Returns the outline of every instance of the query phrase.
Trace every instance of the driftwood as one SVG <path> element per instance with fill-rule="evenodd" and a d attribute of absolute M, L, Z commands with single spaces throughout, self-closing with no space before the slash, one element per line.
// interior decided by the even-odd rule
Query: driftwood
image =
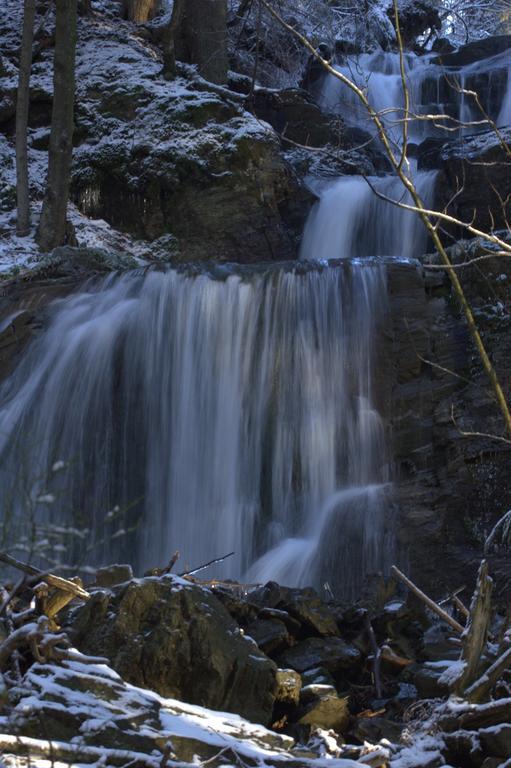
<path fill-rule="evenodd" d="M 57 589 L 70 593 L 74 596 L 79 597 L 85 600 L 90 599 L 90 593 L 85 590 L 82 586 L 70 580 L 52 574 L 46 573 L 32 566 L 17 560 L 3 552 L 0 552 L 0 561 L 17 569 L 30 576 L 40 577 L 49 585 Z"/>
<path fill-rule="evenodd" d="M 446 598 L 440 601 L 439 601 L 438 605 L 441 607 L 450 603 L 458 610 L 460 614 L 467 618 L 469 617 L 470 613 L 469 609 L 466 607 L 459 597 L 459 596 L 465 589 L 465 585 L 456 590 Z"/>
<path fill-rule="evenodd" d="M 402 669 L 412 664 L 412 660 L 409 659 L 397 654 L 391 649 L 389 645 L 385 644 L 381 648 L 381 658 L 387 662 L 398 668 Z"/>
<path fill-rule="evenodd" d="M 373 674 L 376 696 L 378 699 L 382 699 L 381 672 L 380 674 L 381 666 L 381 650 L 378 645 L 371 621 L 368 614 L 367 619 L 367 630 L 372 650 L 372 658 Z"/>
<path fill-rule="evenodd" d="M 186 577 L 191 576 L 211 566 L 222 562 L 236 553 L 231 552 L 221 557 L 216 558 L 195 568 L 192 570 L 186 571 L 179 574 L 180 577 Z"/>
<path fill-rule="evenodd" d="M 485 704 L 472 706 L 456 715 L 447 715 L 441 718 L 438 723 L 441 729 L 446 732 L 453 732 L 457 730 L 476 730 L 494 725 L 511 722 L 511 697 L 490 702 Z"/>
<path fill-rule="evenodd" d="M 471 602 L 470 613 L 465 630 L 462 636 L 462 650 L 460 659 L 463 664 L 463 670 L 459 677 L 454 681 L 453 690 L 459 694 L 464 692 L 475 679 L 480 663 L 481 656 L 486 645 L 491 615 L 491 598 L 493 586 L 493 582 L 488 573 L 488 563 L 483 559 L 478 572 L 476 586 Z"/>
<path fill-rule="evenodd" d="M 123 766 L 134 764 L 148 768 L 162 768 L 162 756 L 152 756 L 135 751 L 73 744 L 59 741 L 46 741 L 29 737 L 0 734 L 0 754 L 12 754 L 34 758 L 47 758 L 53 763 L 58 760 L 67 763 L 82 763 L 91 764 L 105 761 L 108 766 Z"/>
<path fill-rule="evenodd" d="M 465 690 L 464 694 L 467 699 L 472 702 L 479 702 L 488 697 L 492 689 L 505 670 L 511 667 L 511 648 L 508 648 L 484 673 L 484 674 Z"/>
<path fill-rule="evenodd" d="M 423 592 L 406 576 L 395 566 L 392 566 L 391 571 L 394 576 L 395 576 L 404 584 L 435 613 L 445 622 L 451 626 L 454 630 L 460 634 L 464 633 L 464 627 L 445 611 L 435 602 Z"/>

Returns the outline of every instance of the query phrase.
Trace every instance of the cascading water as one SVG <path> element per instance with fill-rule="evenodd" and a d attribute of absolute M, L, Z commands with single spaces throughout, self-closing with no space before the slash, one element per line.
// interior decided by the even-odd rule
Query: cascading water
<path fill-rule="evenodd" d="M 311 584 L 326 578 L 346 593 L 356 591 L 365 573 L 384 568 L 390 558 L 385 536 L 385 484 L 388 478 L 383 427 L 376 409 L 373 371 L 376 339 L 385 311 L 385 269 L 382 264 L 368 263 L 270 269 L 216 279 L 209 274 L 193 275 L 171 271 L 122 276 L 54 303 L 49 324 L 0 391 L 1 486 L 6 496 L 12 477 L 27 483 L 24 494 L 12 487 L 16 520 L 27 520 L 26 497 L 38 524 L 88 526 L 89 561 L 126 554 L 129 528 L 139 523 L 130 545 L 139 568 L 164 562 L 177 547 L 191 567 L 232 550 L 236 553 L 218 572 L 238 578 L 247 570 L 251 579 L 278 577 L 290 584 Z"/>
<path fill-rule="evenodd" d="M 420 56 L 410 53 L 404 54 L 404 64 L 410 100 L 410 114 L 419 117 L 409 122 L 409 140 L 418 143 L 430 136 L 451 137 L 439 126 L 443 124 L 451 129 L 456 126 L 454 122 L 444 122 L 437 116 L 445 114 L 463 124 L 473 124 L 459 129 L 471 133 L 484 128 L 484 116 L 476 100 L 467 91 L 474 90 L 479 93 L 482 109 L 499 125 L 508 125 L 510 120 L 508 88 L 510 64 L 509 51 L 460 67 L 442 65 L 435 54 Z M 399 53 L 377 52 L 347 59 L 346 63 L 335 67 L 365 90 L 369 101 L 385 122 L 390 134 L 396 141 L 400 140 L 401 124 L 404 114 L 404 97 L 402 85 Z M 322 107 L 328 111 L 340 113 L 347 122 L 374 132 L 374 125 L 357 96 L 334 76 L 327 76 L 324 82 L 319 99 Z M 434 120 L 424 119 L 428 114 L 438 117 Z"/>
<path fill-rule="evenodd" d="M 413 203 L 411 197 L 406 193 L 400 180 L 392 176 L 363 178 L 359 176 L 343 177 L 329 183 L 319 192 L 320 200 L 314 208 L 306 224 L 301 247 L 301 258 L 315 260 L 365 257 L 369 255 L 408 257 L 418 256 L 426 251 L 427 235 L 425 228 L 417 215 L 379 197 L 374 190 L 391 201 Z M 433 206 L 436 171 L 415 173 L 417 191 L 427 206 Z"/>
<path fill-rule="evenodd" d="M 388 177 L 345 177 L 324 185 L 304 232 L 301 264 L 249 270 L 218 268 L 208 272 L 151 271 L 111 277 L 50 305 L 46 327 L 0 390 L 0 475 L 3 538 L 46 564 L 46 557 L 98 563 L 113 557 L 132 558 L 139 569 L 164 563 L 177 547 L 191 567 L 233 550 L 237 554 L 217 568 L 216 575 L 301 585 L 330 583 L 338 594 L 358 594 L 366 575 L 386 568 L 393 557 L 393 536 L 389 532 L 388 463 L 383 426 L 374 383 L 386 313 L 386 272 L 384 262 L 367 256 L 414 257 L 427 245 L 417 218 L 374 194 L 406 202 L 399 181 Z M 370 101 L 381 111 L 397 143 L 400 129 L 390 123 L 399 115 L 401 84 L 396 55 L 361 56 L 348 71 L 368 85 Z M 446 105 L 445 76 L 428 57 L 409 56 L 405 59 L 413 100 L 423 115 L 434 101 Z M 350 94 L 330 78 L 323 93 L 323 103 L 357 125 L 369 125 Z M 435 173 L 420 173 L 409 165 L 422 199 L 432 204 Z M 489 68 L 480 63 L 461 73 L 468 88 L 472 77 L 509 65 L 497 57 Z M 419 121 L 411 130 L 412 142 L 430 135 L 431 123 Z M 487 111 L 509 121 L 510 97 Z M 449 114 L 472 117 L 471 107 L 457 99 Z"/>

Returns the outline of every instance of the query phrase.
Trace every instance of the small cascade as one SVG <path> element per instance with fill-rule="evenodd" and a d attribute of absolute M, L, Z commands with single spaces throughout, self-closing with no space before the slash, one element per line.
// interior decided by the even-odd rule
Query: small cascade
<path fill-rule="evenodd" d="M 474 90 L 481 94 L 481 105 L 484 111 L 500 125 L 508 125 L 511 121 L 508 90 L 510 62 L 507 52 L 458 68 L 439 65 L 437 55 L 429 54 L 420 57 L 410 53 L 405 54 L 404 61 L 408 88 L 411 99 L 411 112 L 419 116 L 445 114 L 465 124 L 471 124 L 459 131 L 472 133 L 485 128 L 481 123 L 484 119 L 478 104 L 466 91 Z M 399 53 L 377 52 L 351 58 L 336 68 L 366 91 L 370 102 L 383 118 L 392 137 L 398 141 L 401 130 L 399 121 L 403 118 L 404 100 L 401 78 Z M 371 132 L 375 130 L 370 119 L 354 93 L 333 76 L 328 76 L 325 80 L 320 97 L 320 105 L 327 111 L 338 113 L 349 123 Z M 418 119 L 410 123 L 409 135 L 412 142 L 418 143 L 431 136 L 451 136 L 431 121 Z"/>
<path fill-rule="evenodd" d="M 374 190 L 390 200 L 407 204 L 413 202 L 398 178 L 393 176 L 364 178 L 358 176 L 344 177 L 329 183 L 320 193 L 320 199 L 311 212 L 305 228 L 301 249 L 301 259 L 320 260 L 374 256 L 416 257 L 425 252 L 427 244 L 427 234 L 423 224 L 415 213 L 407 211 L 379 197 Z M 416 188 L 427 206 L 433 205 L 437 172 L 416 173 Z"/>
<path fill-rule="evenodd" d="M 0 392 L 0 483 L 11 512 L 4 515 L 3 528 L 12 548 L 35 549 L 45 563 L 41 543 L 65 524 L 76 533 L 59 557 L 98 563 L 113 557 L 132 558 L 139 569 L 165 563 L 176 548 L 191 567 L 233 550 L 236 554 L 215 572 L 218 576 L 280 578 L 289 584 L 319 584 L 322 578 L 346 593 L 361 585 L 365 573 L 388 566 L 391 547 L 385 548 L 385 484 L 388 478 L 383 424 L 377 412 L 374 385 L 378 331 L 384 323 L 386 287 L 385 268 L 381 263 L 343 263 L 334 267 L 292 266 L 220 274 L 170 271 L 116 276 L 53 304 L 47 328 L 33 344 Z M 300 553 L 300 569 L 291 553 Z"/>

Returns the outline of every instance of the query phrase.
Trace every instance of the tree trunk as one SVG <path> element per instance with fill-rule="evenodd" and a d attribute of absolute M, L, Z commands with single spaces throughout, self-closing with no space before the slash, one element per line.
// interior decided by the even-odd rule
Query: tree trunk
<path fill-rule="evenodd" d="M 199 73 L 206 79 L 214 83 L 223 84 L 227 81 L 228 62 L 227 47 L 227 0 L 187 0 L 179 34 L 176 39 L 176 56 L 180 60 L 197 65 Z"/>
<path fill-rule="evenodd" d="M 69 191 L 72 151 L 75 75 L 76 28 L 77 20 L 77 0 L 56 0 L 56 27 L 54 65 L 54 86 L 52 116 L 46 189 L 38 232 L 38 241 L 42 251 L 48 251 L 64 243 L 66 234 L 66 216 Z"/>
<path fill-rule="evenodd" d="M 174 0 L 172 12 L 168 25 L 164 29 L 162 41 L 163 45 L 163 76 L 167 79 L 175 78 L 176 69 L 175 38 L 181 22 L 185 5 L 185 0 Z"/>
<path fill-rule="evenodd" d="M 138 23 L 144 23 L 152 19 L 156 14 L 160 6 L 159 0 L 125 0 L 124 7 L 125 15 L 128 20 Z"/>
<path fill-rule="evenodd" d="M 24 7 L 22 38 L 20 53 L 16 116 L 16 167 L 17 189 L 17 236 L 26 237 L 30 232 L 29 184 L 28 173 L 28 160 L 27 137 L 29 105 L 29 88 L 32 63 L 32 51 L 34 31 L 35 11 L 35 0 L 25 0 Z"/>

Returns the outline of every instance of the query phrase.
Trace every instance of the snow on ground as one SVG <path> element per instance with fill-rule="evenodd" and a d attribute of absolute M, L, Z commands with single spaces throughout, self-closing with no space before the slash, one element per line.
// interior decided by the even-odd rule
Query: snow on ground
<path fill-rule="evenodd" d="M 29 764 L 35 768 L 46 768 L 50 742 L 39 736 L 6 736 L 12 723 L 45 721 L 50 726 L 64 716 L 69 731 L 69 715 L 76 718 L 76 734 L 68 742 L 53 738 L 51 744 L 63 767 L 71 763 L 63 757 L 76 751 L 78 761 L 87 759 L 86 763 L 109 765 L 114 755 L 125 754 L 126 762 L 142 760 L 148 768 L 162 766 L 162 745 L 170 743 L 174 754 L 167 764 L 194 765 L 216 755 L 216 764 L 232 765 L 233 761 L 241 765 L 282 766 L 299 761 L 303 767 L 328 768 L 355 768 L 360 762 L 330 757 L 309 758 L 292 752 L 293 740 L 229 713 L 217 712 L 160 696 L 155 693 L 127 684 L 108 666 L 69 661 L 62 665 L 36 664 L 27 672 L 20 688 L 20 700 L 10 721 L 0 717 L 0 741 L 5 744 L 4 765 L 11 767 L 28 764 L 8 752 L 10 743 L 22 743 L 33 752 Z M 118 728 L 124 728 L 123 737 L 113 743 L 107 737 Z M 140 748 L 148 739 L 154 744 L 154 750 Z M 122 741 L 125 733 L 126 743 L 132 743 L 134 747 L 124 747 Z M 103 747 L 102 736 L 109 745 Z M 81 764 L 72 760 L 73 766 Z"/>

